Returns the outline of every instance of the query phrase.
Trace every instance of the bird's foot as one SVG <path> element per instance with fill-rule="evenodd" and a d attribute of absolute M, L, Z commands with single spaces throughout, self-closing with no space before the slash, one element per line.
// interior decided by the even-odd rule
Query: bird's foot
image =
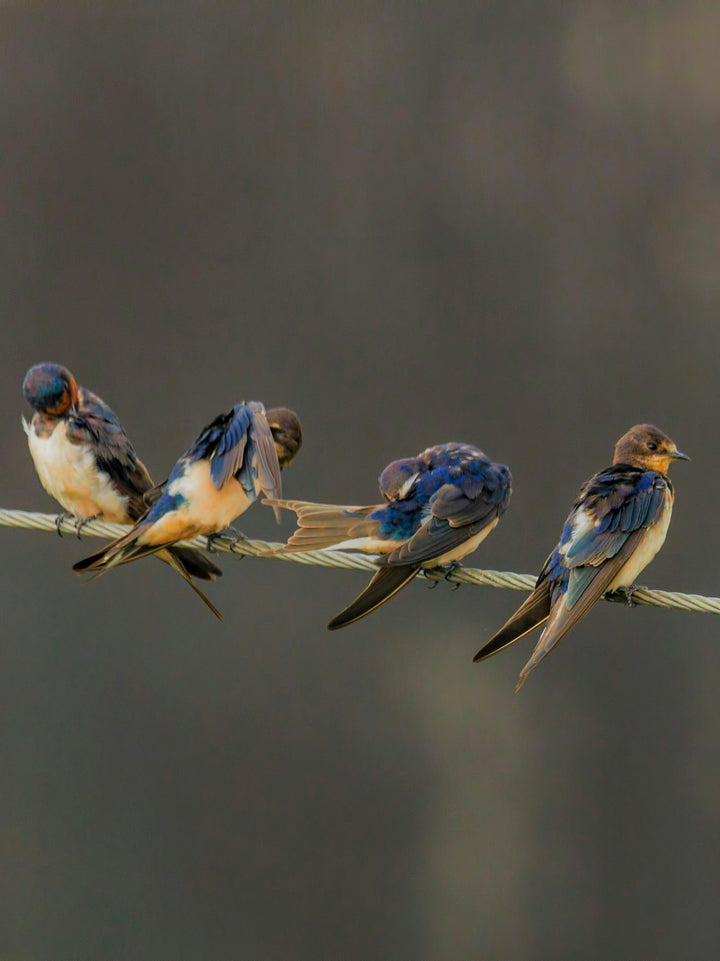
<path fill-rule="evenodd" d="M 625 587 L 619 587 L 611 591 L 607 592 L 605 596 L 607 600 L 617 603 L 622 603 L 629 607 L 637 606 L 637 603 L 633 600 L 633 596 L 636 591 L 640 589 L 638 585 L 633 585 Z"/>
<path fill-rule="evenodd" d="M 82 531 L 85 526 L 90 523 L 101 518 L 103 514 L 99 513 L 98 514 L 83 518 L 76 519 L 75 528 L 77 537 L 80 541 Z"/>
<path fill-rule="evenodd" d="M 221 542 L 228 545 L 232 550 L 239 541 L 247 540 L 247 536 L 242 532 L 233 527 L 229 527 L 222 531 L 214 533 L 207 536 L 207 550 L 211 553 L 217 553 L 215 544 Z"/>
<path fill-rule="evenodd" d="M 63 537 L 62 527 L 64 522 L 74 519 L 74 516 L 71 512 L 63 511 L 57 515 L 55 523 L 56 531 L 57 529 L 58 536 Z"/>
<path fill-rule="evenodd" d="M 454 561 L 446 565 L 440 565 L 433 569 L 438 573 L 443 575 L 441 579 L 445 581 L 448 581 L 454 572 L 462 568 L 462 564 L 458 561 Z M 429 586 L 429 589 L 433 589 L 437 587 L 440 582 L 440 578 L 436 579 L 433 579 Z M 452 590 L 456 590 L 462 585 L 459 583 L 455 583 Z"/>
<path fill-rule="evenodd" d="M 445 573 L 445 581 L 449 580 L 452 574 L 461 569 L 463 566 L 460 561 L 453 561 L 450 563 L 443 566 Z M 458 590 L 462 586 L 459 582 L 455 582 L 452 589 L 454 591 Z"/>

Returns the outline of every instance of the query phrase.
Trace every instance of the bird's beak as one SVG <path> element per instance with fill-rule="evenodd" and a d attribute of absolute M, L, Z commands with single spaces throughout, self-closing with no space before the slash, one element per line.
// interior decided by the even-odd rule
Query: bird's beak
<path fill-rule="evenodd" d="M 692 459 L 689 456 L 682 452 L 676 450 L 671 456 L 674 459 L 689 461 Z"/>

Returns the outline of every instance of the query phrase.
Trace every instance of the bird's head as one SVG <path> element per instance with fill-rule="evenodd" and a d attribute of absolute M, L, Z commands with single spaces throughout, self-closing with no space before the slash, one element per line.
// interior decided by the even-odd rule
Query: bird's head
<path fill-rule="evenodd" d="M 388 502 L 400 500 L 408 496 L 419 473 L 418 458 L 405 458 L 390 463 L 383 471 L 379 479 L 379 488 L 382 495 Z"/>
<path fill-rule="evenodd" d="M 619 439 L 615 447 L 614 464 L 625 464 L 647 470 L 653 470 L 666 474 L 673 460 L 690 460 L 688 456 L 678 450 L 676 444 L 663 432 L 653 425 L 641 424 L 633 427 Z"/>
<path fill-rule="evenodd" d="M 266 411 L 266 416 L 275 444 L 279 464 L 282 469 L 291 462 L 299 450 L 302 444 L 303 436 L 301 424 L 295 412 L 287 408 L 280 407 L 271 409 Z"/>
<path fill-rule="evenodd" d="M 52 417 L 61 417 L 76 408 L 78 400 L 78 385 L 70 372 L 63 366 L 52 363 L 41 363 L 29 368 L 23 383 L 23 392 L 26 399 L 35 410 L 44 415 Z"/>

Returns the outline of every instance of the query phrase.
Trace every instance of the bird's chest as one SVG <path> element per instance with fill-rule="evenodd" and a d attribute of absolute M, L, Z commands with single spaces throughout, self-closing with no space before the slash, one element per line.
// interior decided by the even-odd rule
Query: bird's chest
<path fill-rule="evenodd" d="M 71 443 L 67 436 L 65 424 L 60 422 L 51 433 L 38 434 L 31 427 L 28 437 L 29 448 L 40 480 L 46 491 L 59 502 L 65 510 L 80 518 L 102 514 L 109 520 L 126 521 L 125 498 L 119 495 L 107 474 L 98 470 L 94 454 L 88 445 Z"/>
<path fill-rule="evenodd" d="M 187 468 L 183 477 L 170 484 L 167 491 L 172 495 L 179 494 L 185 499 L 180 512 L 197 533 L 209 534 L 220 531 L 230 526 L 234 519 L 246 511 L 252 502 L 243 488 L 235 479 L 231 478 L 218 490 L 212 482 L 209 463 L 205 461 L 199 461 Z"/>
<path fill-rule="evenodd" d="M 609 591 L 619 587 L 631 586 L 643 570 L 652 560 L 663 545 L 666 537 L 672 513 L 673 501 L 673 494 L 668 490 L 666 494 L 664 509 L 662 514 L 657 522 L 646 529 L 636 549 L 610 585 Z"/>

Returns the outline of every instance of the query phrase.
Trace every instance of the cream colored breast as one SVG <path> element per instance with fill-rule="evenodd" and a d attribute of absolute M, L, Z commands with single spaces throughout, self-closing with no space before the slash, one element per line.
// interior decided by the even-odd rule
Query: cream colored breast
<path fill-rule="evenodd" d="M 60 421 L 49 436 L 40 436 L 31 428 L 28 434 L 29 447 L 40 481 L 47 492 L 59 502 L 64 509 L 80 519 L 101 514 L 108 520 L 128 524 L 126 509 L 127 497 L 120 495 L 115 488 L 109 475 L 98 470 L 93 452 L 87 444 L 74 444 L 68 441 L 65 422 Z"/>
<path fill-rule="evenodd" d="M 185 474 L 174 481 L 168 488 L 168 493 L 172 495 L 181 494 L 187 502 L 179 509 L 188 524 L 198 533 L 208 534 L 220 531 L 230 526 L 233 520 L 246 511 L 252 503 L 240 484 L 232 477 L 219 491 L 215 488 L 210 475 L 210 464 L 206 461 L 198 461 L 187 468 Z"/>
<path fill-rule="evenodd" d="M 618 587 L 624 587 L 631 586 L 636 580 L 639 575 L 652 560 L 663 545 L 666 537 L 672 513 L 673 503 L 674 498 L 669 489 L 666 492 L 665 506 L 660 520 L 654 525 L 646 530 L 636 549 L 611 584 L 608 589 L 612 590 Z"/>

